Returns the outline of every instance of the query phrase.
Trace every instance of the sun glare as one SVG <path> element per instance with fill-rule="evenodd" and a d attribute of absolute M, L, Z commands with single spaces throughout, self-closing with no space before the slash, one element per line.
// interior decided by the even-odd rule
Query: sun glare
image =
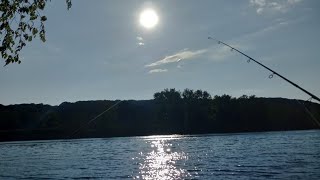
<path fill-rule="evenodd" d="M 157 12 L 156 14 L 155 10 L 151 9 L 147 9 L 143 11 L 142 11 L 140 15 L 140 19 L 139 20 L 141 25 L 146 28 L 149 29 L 154 28 L 158 23 L 159 18 L 158 17 Z"/>

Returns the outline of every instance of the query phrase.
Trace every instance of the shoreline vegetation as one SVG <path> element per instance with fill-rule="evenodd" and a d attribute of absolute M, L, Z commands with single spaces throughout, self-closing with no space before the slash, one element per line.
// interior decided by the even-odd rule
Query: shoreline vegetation
<path fill-rule="evenodd" d="M 260 98 L 253 96 L 248 96 L 244 95 L 238 98 L 234 98 L 228 95 L 216 96 L 212 97 L 208 92 L 200 90 L 194 91 L 186 88 L 183 92 L 172 89 L 166 89 L 154 94 L 154 99 L 150 100 L 124 100 L 102 115 L 95 119 L 98 115 L 120 101 L 101 100 L 93 101 L 81 101 L 73 103 L 65 102 L 57 106 L 38 104 L 0 105 L 0 141 L 43 140 L 53 139 L 98 138 L 128 136 L 160 135 L 175 134 L 188 134 L 231 133 L 252 132 L 298 130 L 319 129 L 319 127 L 304 108 L 307 108 L 318 121 L 320 118 L 320 104 L 299 100 L 280 98 Z"/>

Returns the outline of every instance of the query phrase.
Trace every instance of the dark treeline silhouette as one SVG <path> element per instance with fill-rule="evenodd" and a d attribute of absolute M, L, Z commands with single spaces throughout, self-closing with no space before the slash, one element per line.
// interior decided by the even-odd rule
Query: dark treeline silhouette
<path fill-rule="evenodd" d="M 183 92 L 172 89 L 166 89 L 163 91 L 155 93 L 153 100 L 129 100 L 123 101 L 116 106 L 93 121 L 90 121 L 118 101 L 82 101 L 74 103 L 65 102 L 58 106 L 54 106 L 39 104 L 32 104 L 10 105 L 6 106 L 0 105 L 0 141 L 47 139 L 97 137 L 132 136 L 140 135 L 163 134 L 190 134 L 213 133 L 247 132 L 268 131 L 291 130 L 315 129 L 319 128 L 316 123 L 306 111 L 306 106 L 315 118 L 320 119 L 320 105 L 315 103 L 279 98 L 259 98 L 244 95 L 238 98 L 234 98 L 228 95 L 216 96 L 212 97 L 208 92 L 200 90 L 194 91 L 186 88 Z"/>

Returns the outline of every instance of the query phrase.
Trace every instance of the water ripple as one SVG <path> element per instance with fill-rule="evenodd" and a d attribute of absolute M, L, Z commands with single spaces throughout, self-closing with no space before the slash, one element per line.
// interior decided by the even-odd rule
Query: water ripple
<path fill-rule="evenodd" d="M 12 142 L 0 143 L 0 179 L 320 179 L 320 131 L 297 131 L 293 132 L 252 133 L 215 135 L 187 136 L 178 135 L 166 136 L 153 136 L 118 138 L 66 140 Z"/>

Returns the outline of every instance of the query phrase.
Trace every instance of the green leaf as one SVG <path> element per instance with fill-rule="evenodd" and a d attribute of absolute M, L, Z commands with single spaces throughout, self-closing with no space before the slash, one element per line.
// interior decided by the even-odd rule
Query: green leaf
<path fill-rule="evenodd" d="M 48 2 L 52 0 L 1 0 L 0 3 L 0 56 L 5 61 L 6 65 L 12 63 L 21 63 L 19 56 L 20 51 L 26 46 L 27 42 L 30 42 L 39 35 L 41 41 L 44 42 L 46 41 L 45 27 L 44 22 L 47 21 L 47 17 L 42 13 L 46 6 L 47 1 Z M 65 0 L 68 11 L 72 5 L 71 0 Z M 15 21 L 18 24 L 11 23 Z"/>
<path fill-rule="evenodd" d="M 41 21 L 46 21 L 47 19 L 47 17 L 46 16 L 42 16 L 41 19 Z"/>
<path fill-rule="evenodd" d="M 45 37 L 45 33 L 46 32 L 42 31 L 40 33 L 40 38 L 42 42 L 45 42 L 46 41 Z"/>
<path fill-rule="evenodd" d="M 28 36 L 29 35 L 25 34 L 22 36 L 26 39 L 24 40 L 28 40 Z"/>
<path fill-rule="evenodd" d="M 38 33 L 38 29 L 37 28 L 33 28 L 32 30 L 32 34 L 35 35 Z"/>
<path fill-rule="evenodd" d="M 36 15 L 31 15 L 30 18 L 30 20 L 34 20 L 38 18 L 37 17 Z"/>

